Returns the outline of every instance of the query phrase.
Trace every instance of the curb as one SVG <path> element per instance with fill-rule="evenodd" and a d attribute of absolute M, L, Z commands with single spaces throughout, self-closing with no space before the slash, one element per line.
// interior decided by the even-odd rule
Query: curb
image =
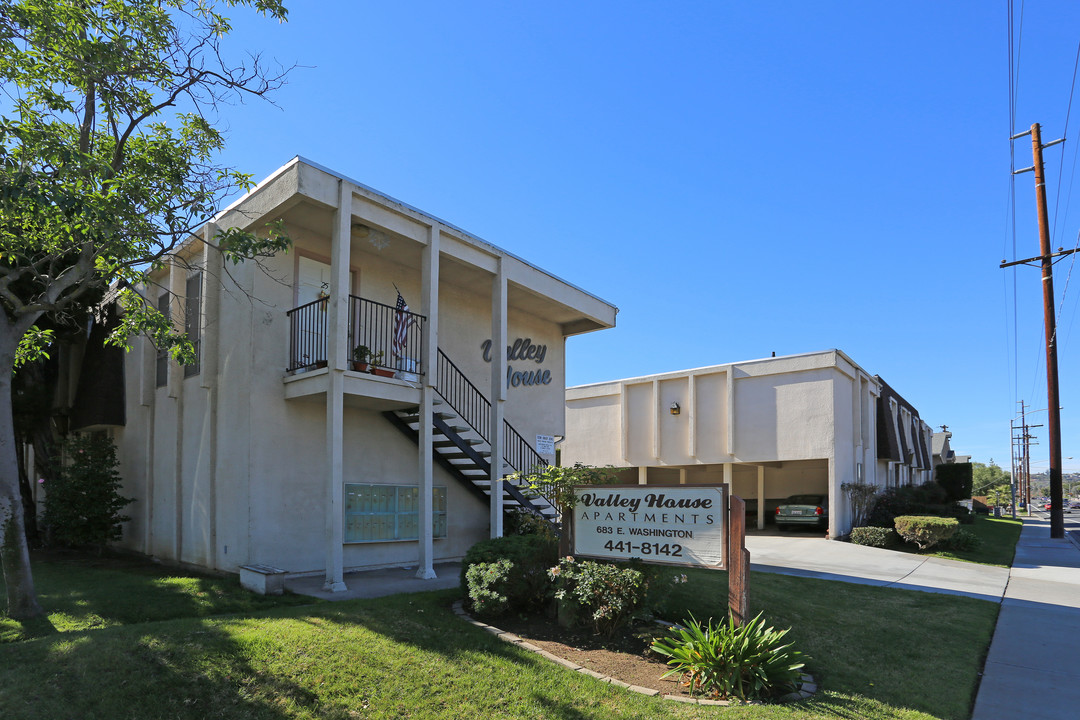
<path fill-rule="evenodd" d="M 643 695 L 688 704 L 725 706 L 762 703 L 744 703 L 737 701 L 700 699 L 678 695 L 662 694 L 659 690 L 632 685 L 612 677 L 606 676 L 548 652 L 518 636 L 472 618 L 464 609 L 462 600 L 453 602 L 452 611 L 465 621 L 488 632 L 505 641 L 516 645 L 564 667 L 612 685 Z M 800 679 L 799 689 L 778 698 L 776 702 L 783 703 L 795 702 L 811 698 L 817 691 L 817 685 L 811 675 L 803 674 Z"/>

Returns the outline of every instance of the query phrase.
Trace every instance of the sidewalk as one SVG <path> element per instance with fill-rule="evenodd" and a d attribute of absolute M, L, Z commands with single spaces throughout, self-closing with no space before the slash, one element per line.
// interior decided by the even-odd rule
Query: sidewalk
<path fill-rule="evenodd" d="M 1049 538 L 1049 521 L 1044 517 L 1026 518 L 984 670 L 974 709 L 973 720 L 1012 720 L 1016 718 L 1069 719 L 1080 717 L 1080 550 L 1068 539 L 1055 540 Z M 1066 516 L 1066 530 L 1071 528 Z"/>

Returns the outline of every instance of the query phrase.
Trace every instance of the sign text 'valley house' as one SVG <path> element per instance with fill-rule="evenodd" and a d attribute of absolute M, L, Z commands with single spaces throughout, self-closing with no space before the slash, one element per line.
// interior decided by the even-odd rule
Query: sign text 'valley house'
<path fill-rule="evenodd" d="M 506 355 L 508 361 L 521 361 L 542 364 L 546 358 L 547 350 L 547 345 L 534 345 L 531 338 L 517 338 L 512 344 L 507 346 Z M 547 369 L 540 368 L 521 370 L 507 364 L 507 387 L 549 385 L 552 381 L 551 372 Z M 484 361 L 490 363 L 492 359 L 492 342 L 489 338 L 481 343 L 481 347 Z"/>

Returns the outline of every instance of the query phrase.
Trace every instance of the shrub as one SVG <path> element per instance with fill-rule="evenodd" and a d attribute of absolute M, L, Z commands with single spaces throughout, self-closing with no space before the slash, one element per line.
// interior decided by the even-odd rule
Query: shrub
<path fill-rule="evenodd" d="M 492 563 L 505 559 L 513 564 L 508 573 L 506 591 L 509 607 L 513 609 L 530 610 L 541 606 L 549 600 L 551 592 L 547 569 L 556 563 L 558 555 L 557 541 L 554 536 L 540 535 L 518 535 L 484 540 L 472 546 L 466 553 L 461 565 L 460 582 L 463 593 L 469 593 L 467 573 L 471 566 L 480 563 Z"/>
<path fill-rule="evenodd" d="M 941 542 L 939 545 L 940 549 L 957 552 L 968 552 L 976 550 L 982 545 L 982 541 L 975 533 L 963 528 L 959 528 L 951 537 Z"/>
<path fill-rule="evenodd" d="M 105 435 L 75 435 L 66 440 L 64 454 L 69 462 L 58 467 L 54 479 L 46 487 L 44 522 L 48 526 L 50 542 L 66 546 L 104 546 L 110 541 L 122 538 L 122 523 L 131 518 L 120 514 L 122 509 L 134 500 L 120 496 L 121 481 L 114 443 Z"/>
<path fill-rule="evenodd" d="M 899 544 L 900 539 L 896 531 L 890 528 L 885 528 L 869 526 L 853 528 L 850 534 L 850 540 L 853 544 L 879 548 L 889 548 Z"/>
<path fill-rule="evenodd" d="M 677 572 L 671 567 L 645 563 L 639 558 L 631 558 L 626 565 L 631 568 L 638 571 L 642 574 L 646 589 L 644 598 L 634 617 L 649 620 L 670 617 L 671 604 L 673 592 L 681 586 L 688 582 L 688 577 L 685 573 Z"/>
<path fill-rule="evenodd" d="M 673 628 L 669 637 L 652 641 L 652 650 L 668 658 L 667 663 L 672 668 L 662 677 L 679 676 L 689 685 L 691 695 L 698 691 L 720 698 L 736 698 L 743 701 L 762 699 L 794 688 L 804 665 L 804 655 L 783 642 L 789 630 L 778 631 L 766 626 L 761 613 L 740 627 L 735 627 L 730 614 L 727 620 L 714 626 L 710 620 L 704 627 L 691 616 L 684 627 Z"/>
<path fill-rule="evenodd" d="M 843 483 L 840 488 L 847 496 L 851 507 L 853 524 L 857 526 L 861 526 L 874 506 L 880 489 L 878 486 L 860 482 Z"/>
<path fill-rule="evenodd" d="M 550 521 L 530 511 L 520 508 L 513 508 L 507 510 L 504 516 L 504 535 L 542 535 L 553 539 L 557 542 L 555 531 Z"/>
<path fill-rule="evenodd" d="M 562 559 L 557 566 L 550 569 L 549 574 L 555 585 L 555 598 L 563 603 L 568 603 L 579 612 L 577 618 L 590 620 L 596 634 L 610 635 L 619 627 L 627 622 L 646 597 L 647 587 L 644 576 L 641 572 L 632 568 L 591 561 L 576 561 L 570 556 Z"/>
<path fill-rule="evenodd" d="M 951 502 L 968 499 L 972 496 L 973 482 L 973 467 L 971 463 L 938 464 L 935 469 L 935 480 L 946 492 L 947 500 Z"/>
<path fill-rule="evenodd" d="M 956 531 L 959 523 L 956 519 L 926 516 L 900 516 L 895 519 L 895 527 L 898 534 L 906 541 L 916 544 L 921 550 L 925 550 L 951 537 Z"/>
<path fill-rule="evenodd" d="M 878 495 L 877 500 L 866 521 L 867 525 L 890 528 L 894 526 L 895 517 L 909 515 L 948 515 L 948 508 L 945 491 L 938 483 L 931 482 L 916 486 L 906 486 L 886 489 Z"/>
<path fill-rule="evenodd" d="M 472 607 L 479 615 L 488 616 L 500 615 L 508 609 L 509 605 L 508 591 L 513 563 L 505 558 L 492 563 L 477 563 L 470 566 L 466 572 L 469 598 Z"/>

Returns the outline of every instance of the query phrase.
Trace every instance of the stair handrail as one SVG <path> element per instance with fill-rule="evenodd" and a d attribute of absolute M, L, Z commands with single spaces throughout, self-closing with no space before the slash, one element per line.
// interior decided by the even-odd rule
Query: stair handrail
<path fill-rule="evenodd" d="M 437 347 L 437 357 L 435 379 L 435 390 L 440 396 L 484 441 L 490 443 L 489 434 L 491 403 L 441 349 Z M 546 467 L 549 463 L 523 438 L 509 422 L 503 419 L 504 460 L 515 472 L 526 485 L 534 468 Z M 539 494 L 550 504 L 554 505 L 544 484 L 538 484 Z"/>

